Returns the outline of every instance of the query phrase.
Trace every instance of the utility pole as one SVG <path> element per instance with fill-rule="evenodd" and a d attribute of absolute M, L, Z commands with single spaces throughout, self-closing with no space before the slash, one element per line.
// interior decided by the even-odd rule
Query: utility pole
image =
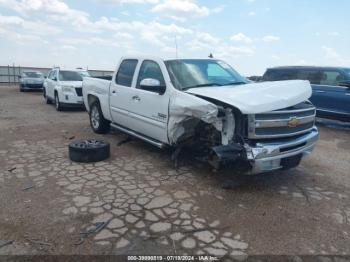
<path fill-rule="evenodd" d="M 176 58 L 178 58 L 178 49 L 177 38 L 175 34 L 175 46 Z"/>

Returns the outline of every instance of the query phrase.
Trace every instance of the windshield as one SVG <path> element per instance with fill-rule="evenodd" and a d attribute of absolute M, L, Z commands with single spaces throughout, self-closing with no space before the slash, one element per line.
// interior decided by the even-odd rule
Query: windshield
<path fill-rule="evenodd" d="M 182 59 L 180 60 L 170 60 L 165 62 L 168 71 L 172 82 L 175 87 L 180 90 L 185 90 L 191 88 L 207 86 L 220 86 L 225 85 L 244 84 L 249 82 L 245 78 L 240 75 L 226 63 L 222 61 L 209 59 Z"/>
<path fill-rule="evenodd" d="M 62 81 L 81 81 L 83 80 L 81 75 L 77 72 L 75 71 L 59 71 L 59 80 Z"/>
<path fill-rule="evenodd" d="M 34 78 L 43 78 L 43 75 L 39 72 L 24 72 L 23 75 L 23 77 Z"/>

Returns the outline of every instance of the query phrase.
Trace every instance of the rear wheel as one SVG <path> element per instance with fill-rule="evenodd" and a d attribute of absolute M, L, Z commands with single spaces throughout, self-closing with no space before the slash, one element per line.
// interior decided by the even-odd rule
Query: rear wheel
<path fill-rule="evenodd" d="M 108 132 L 110 129 L 110 122 L 104 118 L 99 102 L 96 101 L 91 105 L 89 114 L 90 118 L 90 123 L 91 127 L 95 133 L 103 134 Z"/>
<path fill-rule="evenodd" d="M 63 109 L 63 108 L 59 100 L 59 98 L 57 92 L 55 92 L 55 107 L 57 111 L 62 111 Z"/>

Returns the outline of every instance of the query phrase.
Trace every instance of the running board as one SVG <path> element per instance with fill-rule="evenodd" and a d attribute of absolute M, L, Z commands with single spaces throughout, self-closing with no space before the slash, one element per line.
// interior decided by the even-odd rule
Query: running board
<path fill-rule="evenodd" d="M 159 148 L 163 148 L 166 147 L 166 144 L 163 143 L 148 137 L 142 135 L 136 132 L 118 125 L 111 123 L 111 126 L 116 129 L 127 134 L 135 137 L 153 145 Z"/>

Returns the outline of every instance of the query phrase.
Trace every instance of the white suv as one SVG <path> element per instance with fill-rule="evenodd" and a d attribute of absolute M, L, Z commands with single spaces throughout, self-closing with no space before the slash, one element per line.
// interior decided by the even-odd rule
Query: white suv
<path fill-rule="evenodd" d="M 82 86 L 83 77 L 90 76 L 88 72 L 84 70 L 79 69 L 69 70 L 57 68 L 53 68 L 49 73 L 44 83 L 43 94 L 47 104 L 55 103 L 56 110 L 59 111 L 66 107 L 83 107 Z"/>

